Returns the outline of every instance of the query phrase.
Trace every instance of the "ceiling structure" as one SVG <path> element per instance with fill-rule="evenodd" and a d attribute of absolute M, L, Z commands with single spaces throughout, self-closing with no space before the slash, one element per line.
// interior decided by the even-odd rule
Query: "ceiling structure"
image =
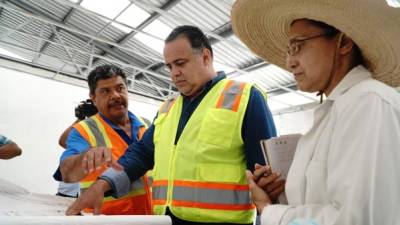
<path fill-rule="evenodd" d="M 303 110 L 318 103 L 314 95 L 298 92 L 293 77 L 287 72 L 260 59 L 248 50 L 233 33 L 230 21 L 230 11 L 234 0 L 77 0 L 0 0 L 0 58 L 50 71 L 54 74 L 51 79 L 80 83 L 85 81 L 90 70 L 99 65 L 111 63 L 122 67 L 128 76 L 128 88 L 131 93 L 153 101 L 161 101 L 177 92 L 164 65 L 162 55 L 163 41 L 173 28 L 180 25 L 195 25 L 204 31 L 210 39 L 214 52 L 214 62 L 217 70 L 224 70 L 229 78 L 255 83 L 269 95 L 269 104 L 274 113 L 296 110 Z"/>

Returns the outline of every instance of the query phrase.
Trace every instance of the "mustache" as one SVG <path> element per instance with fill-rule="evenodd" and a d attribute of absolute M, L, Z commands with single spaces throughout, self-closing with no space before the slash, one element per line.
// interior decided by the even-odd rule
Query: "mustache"
<path fill-rule="evenodd" d="M 120 105 L 122 105 L 126 107 L 126 102 L 122 100 L 112 100 L 108 105 L 109 108 L 112 107 Z"/>

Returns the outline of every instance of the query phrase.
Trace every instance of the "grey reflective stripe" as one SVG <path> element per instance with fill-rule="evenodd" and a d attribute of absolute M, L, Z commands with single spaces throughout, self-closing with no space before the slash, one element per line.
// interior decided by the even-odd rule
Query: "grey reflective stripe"
<path fill-rule="evenodd" d="M 233 81 L 233 83 L 228 89 L 224 90 L 223 94 L 224 98 L 223 99 L 223 103 L 221 104 L 221 108 L 230 109 L 230 111 L 233 107 L 233 105 L 237 95 L 242 93 L 241 92 L 240 87 L 241 83 L 236 81 Z"/>
<path fill-rule="evenodd" d="M 131 190 L 136 190 L 143 189 L 144 187 L 144 185 L 143 178 L 139 178 L 139 179 L 134 181 L 131 185 Z"/>
<path fill-rule="evenodd" d="M 167 186 L 155 186 L 157 187 L 152 187 L 152 193 L 153 199 L 158 200 L 166 200 L 167 198 Z"/>
<path fill-rule="evenodd" d="M 151 188 L 153 181 L 153 177 L 151 176 L 147 176 L 148 180 L 148 186 L 150 186 Z"/>
<path fill-rule="evenodd" d="M 143 117 L 138 117 L 140 121 L 144 125 L 147 130 L 148 126 L 149 128 L 152 122 L 147 119 Z"/>
<path fill-rule="evenodd" d="M 97 146 L 95 147 L 101 147 L 106 146 L 104 138 L 98 127 L 96 123 L 92 118 L 88 118 L 85 122 L 91 130 L 93 134 L 96 139 Z"/>
<path fill-rule="evenodd" d="M 202 203 L 223 204 L 237 205 L 238 204 L 251 204 L 250 193 L 246 190 L 225 190 L 221 189 L 217 190 L 216 189 L 196 188 L 198 189 L 187 187 L 174 187 L 173 192 L 173 200 L 189 201 Z"/>
<path fill-rule="evenodd" d="M 170 99 L 166 100 L 166 101 L 163 106 L 160 110 L 160 113 L 167 113 L 172 105 L 175 99 Z"/>

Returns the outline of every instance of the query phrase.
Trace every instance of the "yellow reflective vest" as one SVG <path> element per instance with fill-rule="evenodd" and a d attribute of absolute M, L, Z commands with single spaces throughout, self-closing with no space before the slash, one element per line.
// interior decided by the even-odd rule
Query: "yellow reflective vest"
<path fill-rule="evenodd" d="M 110 196 L 103 198 L 103 204 L 101 210 L 101 214 L 112 215 L 129 215 L 136 214 L 134 215 L 152 214 L 151 205 L 151 191 L 149 187 L 147 176 L 144 176 L 137 180 L 132 184 L 132 188 L 130 192 L 122 198 L 116 199 Z M 112 152 L 113 158 L 117 160 L 119 158 L 124 154 L 128 146 L 124 140 L 120 136 L 107 122 L 103 120 L 99 114 L 93 116 L 74 125 L 74 127 L 90 145 L 90 147 L 100 147 L 102 146 L 110 148 Z M 97 177 L 101 175 L 107 167 L 105 165 L 100 169 L 92 172 L 80 181 L 81 191 L 91 186 L 93 182 L 97 180 Z M 138 135 L 140 140 L 147 127 L 145 123 L 138 117 L 137 118 L 145 125 L 139 128 Z M 92 210 L 86 209 L 89 213 Z"/>
<path fill-rule="evenodd" d="M 250 95 L 251 85 L 235 81 L 224 79 L 217 83 L 206 95 L 191 116 L 176 145 L 174 143 L 182 108 L 182 96 L 166 101 L 161 107 L 157 118 L 154 122 L 155 165 L 153 169 L 153 213 L 158 214 L 165 214 L 167 206 L 172 213 L 180 219 L 197 222 L 224 223 L 252 223 L 254 216 L 254 206 L 251 202 L 248 185 L 245 177 L 246 163 L 244 151 L 244 145 L 241 134 L 243 120 Z"/>

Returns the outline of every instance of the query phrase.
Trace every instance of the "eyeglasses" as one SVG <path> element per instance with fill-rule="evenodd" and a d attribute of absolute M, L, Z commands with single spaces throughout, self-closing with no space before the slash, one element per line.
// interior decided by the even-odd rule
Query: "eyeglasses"
<path fill-rule="evenodd" d="M 289 44 L 287 47 L 287 53 L 289 56 L 293 56 L 299 53 L 303 44 L 307 41 L 310 40 L 325 36 L 329 36 L 334 35 L 331 33 L 325 33 L 321 34 L 313 36 L 306 38 L 300 39 L 296 39 L 290 40 Z"/>

